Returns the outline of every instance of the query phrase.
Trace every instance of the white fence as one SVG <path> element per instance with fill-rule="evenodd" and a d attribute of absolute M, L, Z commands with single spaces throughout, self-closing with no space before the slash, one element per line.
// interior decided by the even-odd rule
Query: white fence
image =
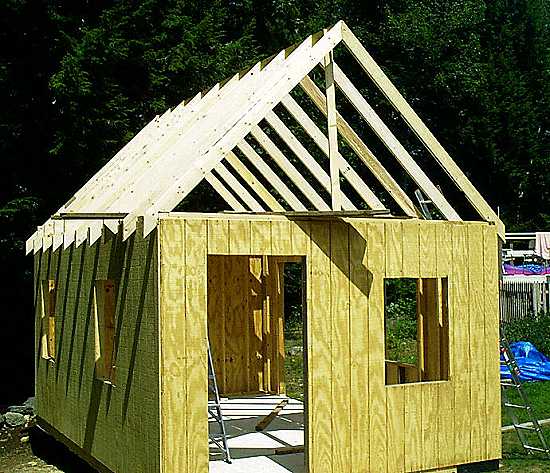
<path fill-rule="evenodd" d="M 550 279 L 543 282 L 523 280 L 518 281 L 510 280 L 503 280 L 500 293 L 500 302 L 501 322 L 507 322 L 533 316 L 541 311 L 550 312 Z"/>

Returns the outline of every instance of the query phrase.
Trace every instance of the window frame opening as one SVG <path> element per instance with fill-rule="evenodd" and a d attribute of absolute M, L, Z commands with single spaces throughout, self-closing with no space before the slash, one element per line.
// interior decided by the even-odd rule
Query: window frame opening
<path fill-rule="evenodd" d="M 111 279 L 99 279 L 94 282 L 93 309 L 93 315 L 95 347 L 94 359 L 95 363 L 95 377 L 103 382 L 115 385 L 117 340 L 116 339 L 116 312 L 117 290 L 115 281 Z"/>
<path fill-rule="evenodd" d="M 392 278 L 384 278 L 384 342 L 385 364 L 385 386 L 413 383 L 418 383 L 448 381 L 450 376 L 449 367 L 450 359 L 449 336 L 449 309 L 448 278 Z M 415 353 L 414 362 L 393 359 L 389 352 L 390 343 L 388 341 L 392 331 L 399 332 L 395 327 L 390 328 L 391 324 L 396 324 L 395 320 L 390 320 L 389 309 L 389 301 L 393 299 L 388 295 L 390 280 L 394 284 L 395 280 L 414 281 L 416 285 L 415 306 L 414 311 L 416 315 Z M 405 312 L 410 312 L 405 317 L 410 325 L 411 299 L 402 295 L 401 301 Z M 409 352 L 412 339 L 408 340 L 408 351 L 406 337 L 401 334 L 396 337 L 401 340 L 405 347 L 404 353 Z"/>
<path fill-rule="evenodd" d="M 56 339 L 55 322 L 57 291 L 57 284 L 55 279 L 46 279 L 41 281 L 41 354 L 42 358 L 54 362 L 56 358 Z"/>

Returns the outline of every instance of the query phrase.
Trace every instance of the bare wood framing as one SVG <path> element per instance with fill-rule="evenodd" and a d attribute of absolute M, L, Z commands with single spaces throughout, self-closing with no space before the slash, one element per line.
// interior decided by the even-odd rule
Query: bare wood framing
<path fill-rule="evenodd" d="M 274 112 L 269 112 L 266 116 L 266 120 L 301 161 L 328 192 L 331 193 L 331 182 L 330 177 L 290 130 Z M 353 203 L 342 192 L 342 203 L 345 210 L 352 210 L 356 209 Z"/>
<path fill-rule="evenodd" d="M 221 162 L 216 165 L 215 170 L 219 175 L 243 200 L 253 211 L 263 211 L 265 210 L 261 205 L 248 191 L 225 166 L 222 162 Z"/>
<path fill-rule="evenodd" d="M 251 132 L 252 135 L 257 141 L 273 159 L 277 164 L 289 177 L 305 196 L 314 206 L 318 210 L 330 210 L 330 207 L 326 203 L 293 165 L 266 134 L 258 126 L 254 126 Z"/>
<path fill-rule="evenodd" d="M 231 207 L 233 210 L 240 211 L 247 211 L 244 207 L 225 187 L 221 181 L 211 173 L 210 173 L 205 176 L 205 180 L 209 183 Z"/>
<path fill-rule="evenodd" d="M 232 150 L 226 157 L 227 161 L 232 167 L 248 184 L 268 206 L 271 211 L 284 211 L 283 207 L 269 192 L 265 187 L 239 159 Z"/>
<path fill-rule="evenodd" d="M 412 201 L 383 166 L 376 157 L 342 116 L 337 111 L 337 123 L 339 131 L 346 142 L 363 162 L 394 199 L 407 216 L 415 217 L 419 216 L 415 206 Z M 308 75 L 301 81 L 300 85 L 321 112 L 327 115 L 326 97 Z"/>
<path fill-rule="evenodd" d="M 289 205 L 294 211 L 303 211 L 308 210 L 281 179 L 277 176 L 252 147 L 249 143 L 244 140 L 237 145 L 238 149 L 242 151 L 248 159 L 265 178 L 272 184 L 274 188 Z"/>
<path fill-rule="evenodd" d="M 336 84 L 381 140 L 392 153 L 414 181 L 428 196 L 439 210 L 448 220 L 455 221 L 461 221 L 460 217 L 441 193 L 410 155 L 356 88 L 335 63 L 334 66 L 334 72 Z"/>
<path fill-rule="evenodd" d="M 434 157 L 465 194 L 469 201 L 485 220 L 496 224 L 499 236 L 504 239 L 504 226 L 500 219 L 439 142 L 374 60 L 346 24 L 342 22 L 342 34 L 343 42 L 372 80 L 387 98 L 425 145 Z"/>
<path fill-rule="evenodd" d="M 302 127 L 312 138 L 327 157 L 329 156 L 329 146 L 328 139 L 296 101 L 289 95 L 283 98 L 281 102 L 287 110 Z M 341 155 L 337 152 L 336 156 L 340 163 L 340 171 L 369 207 L 375 210 L 384 210 L 385 207 L 378 198 Z"/>
<path fill-rule="evenodd" d="M 331 188 L 332 210 L 341 210 L 340 180 L 339 164 L 337 159 L 338 151 L 338 136 L 336 118 L 336 103 L 333 67 L 334 62 L 332 51 L 324 57 L 325 73 L 325 79 L 327 103 L 327 124 L 328 134 L 329 152 L 330 172 Z"/>

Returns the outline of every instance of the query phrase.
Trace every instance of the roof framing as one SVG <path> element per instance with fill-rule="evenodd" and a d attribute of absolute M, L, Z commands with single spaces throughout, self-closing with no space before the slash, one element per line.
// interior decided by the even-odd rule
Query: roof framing
<path fill-rule="evenodd" d="M 368 76 L 398 112 L 484 220 L 496 224 L 500 235 L 504 236 L 504 226 L 498 217 L 361 44 L 344 22 L 340 21 L 331 28 L 310 36 L 300 43 L 258 63 L 154 118 L 98 172 L 27 241 L 26 252 L 96 241 L 106 228 L 115 233 L 122 226 L 124 239 L 135 232 L 138 217 L 144 217 L 144 235 L 156 227 L 159 212 L 171 211 L 204 179 L 224 200 L 233 211 L 258 212 L 313 211 L 317 212 L 352 211 L 365 208 L 375 211 L 386 211 L 387 204 L 377 196 L 361 176 L 366 172 L 386 190 L 405 216 L 420 217 L 420 213 L 410 198 L 337 109 L 337 88 L 345 96 L 418 187 L 447 220 L 461 220 L 459 216 L 438 187 L 433 183 L 334 60 L 333 50 L 340 43 L 344 44 Z M 301 87 L 310 103 L 321 112 L 326 122 L 321 127 L 290 94 L 297 86 Z M 324 91 L 308 76 L 317 65 L 324 69 Z M 356 156 L 351 160 L 345 158 L 339 145 L 340 138 Z M 294 121 L 291 125 L 275 109 L 281 104 Z M 316 149 L 305 143 L 299 136 L 309 136 Z M 355 169 L 351 162 L 364 164 L 366 170 Z M 72 213 L 76 218 L 55 218 Z"/>

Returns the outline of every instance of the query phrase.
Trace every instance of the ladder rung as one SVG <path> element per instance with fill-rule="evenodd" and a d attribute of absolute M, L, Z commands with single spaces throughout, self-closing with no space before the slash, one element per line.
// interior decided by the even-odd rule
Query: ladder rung
<path fill-rule="evenodd" d="M 524 409 L 529 410 L 530 408 L 530 406 L 516 404 L 510 403 L 505 402 L 504 404 L 506 408 L 507 407 L 519 409 Z"/>
<path fill-rule="evenodd" d="M 538 432 L 538 429 L 534 427 L 522 425 L 520 424 L 514 424 L 514 426 L 516 429 L 520 429 L 529 431 L 534 432 Z"/>
<path fill-rule="evenodd" d="M 524 448 L 528 450 L 545 453 L 550 453 L 550 451 L 547 449 L 532 446 L 528 445 L 524 445 Z"/>

